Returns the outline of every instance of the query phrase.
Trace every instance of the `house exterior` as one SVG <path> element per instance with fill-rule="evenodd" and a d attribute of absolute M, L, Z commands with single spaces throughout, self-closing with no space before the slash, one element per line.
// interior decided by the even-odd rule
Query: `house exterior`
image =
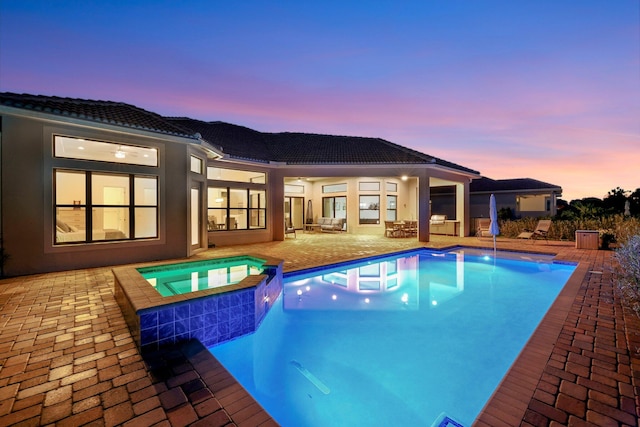
<path fill-rule="evenodd" d="M 472 180 L 470 187 L 470 212 L 472 218 L 489 217 L 489 198 L 491 194 L 495 194 L 497 209 L 510 209 L 514 218 L 535 217 L 547 217 L 557 215 L 557 199 L 562 196 L 562 188 L 556 185 L 529 178 L 493 180 L 485 177 Z"/>
<path fill-rule="evenodd" d="M 470 214 L 472 219 L 489 218 L 489 199 L 491 194 L 495 194 L 497 209 L 510 209 L 514 218 L 533 217 L 545 217 L 554 216 L 557 212 L 557 199 L 562 196 L 562 187 L 555 185 L 529 178 L 495 180 L 485 177 L 474 179 L 470 185 Z M 432 204 L 432 210 L 434 214 L 455 215 L 455 188 L 448 186 L 433 188 L 431 192 Z"/>
<path fill-rule="evenodd" d="M 456 188 L 456 216 L 461 234 L 470 234 L 469 184 L 480 173 L 381 139 L 296 133 L 264 133 L 223 122 L 206 122 L 185 118 L 168 118 L 124 103 L 8 93 L 0 93 L 1 194 L 0 209 L 3 254 L 9 255 L 1 267 L 7 276 L 185 257 L 212 246 L 265 242 L 284 239 L 285 221 L 300 229 L 325 217 L 343 219 L 343 233 L 384 235 L 384 220 L 418 219 L 418 240 L 428 242 L 431 188 L 446 186 Z"/>

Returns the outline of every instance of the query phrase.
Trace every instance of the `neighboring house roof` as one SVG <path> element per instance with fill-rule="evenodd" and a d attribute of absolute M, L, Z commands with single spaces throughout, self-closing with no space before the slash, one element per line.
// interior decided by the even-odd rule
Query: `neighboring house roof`
<path fill-rule="evenodd" d="M 4 92 L 0 94 L 0 106 L 4 106 L 78 119 L 141 130 L 191 139 L 195 142 L 200 138 L 194 132 L 169 121 L 159 115 L 128 104 L 116 102 L 78 99 Z"/>
<path fill-rule="evenodd" d="M 244 159 L 266 162 L 271 161 L 285 163 L 291 165 L 321 165 L 334 164 L 338 165 L 357 164 L 434 164 L 478 175 L 477 171 L 377 138 L 299 133 L 263 133 L 244 127 L 222 122 L 205 122 L 187 118 L 167 118 L 173 122 L 198 132 L 207 140 L 222 147 L 225 154 L 233 158 Z"/>
<path fill-rule="evenodd" d="M 470 193 L 493 192 L 522 191 L 547 190 L 562 193 L 562 187 L 552 184 L 529 178 L 506 179 L 500 180 L 495 180 L 481 176 L 481 178 L 475 179 L 470 183 Z"/>

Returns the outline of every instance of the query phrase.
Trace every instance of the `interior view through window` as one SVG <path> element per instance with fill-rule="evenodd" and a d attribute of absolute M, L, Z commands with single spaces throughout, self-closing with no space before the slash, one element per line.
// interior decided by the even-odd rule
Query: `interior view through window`
<path fill-rule="evenodd" d="M 157 237 L 157 177 L 152 177 L 85 171 L 55 170 L 54 174 L 55 188 L 55 240 L 56 244 L 95 242 L 99 241 L 150 238 Z M 86 188 L 91 188 L 87 194 Z"/>

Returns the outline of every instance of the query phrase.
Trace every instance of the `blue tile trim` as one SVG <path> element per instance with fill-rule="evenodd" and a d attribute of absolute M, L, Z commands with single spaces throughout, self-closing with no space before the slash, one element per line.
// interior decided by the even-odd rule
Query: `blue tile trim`
<path fill-rule="evenodd" d="M 463 425 L 453 420 L 447 416 L 444 417 L 444 418 L 438 426 L 439 427 L 464 427 Z"/>
<path fill-rule="evenodd" d="M 155 350 L 159 348 L 195 338 L 201 341 L 203 345 L 209 346 L 233 339 L 254 332 L 260 324 L 275 301 L 282 291 L 282 275 L 278 274 L 270 277 L 255 287 L 197 298 L 167 306 L 147 309 L 139 314 L 140 336 L 140 347 L 144 350 Z"/>

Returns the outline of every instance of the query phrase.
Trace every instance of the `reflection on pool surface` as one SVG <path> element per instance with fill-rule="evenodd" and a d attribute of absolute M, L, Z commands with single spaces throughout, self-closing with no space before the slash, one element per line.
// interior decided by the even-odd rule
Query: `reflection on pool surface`
<path fill-rule="evenodd" d="M 286 276 L 282 295 L 255 333 L 218 346 L 211 347 L 211 351 L 268 412 L 283 426 L 370 425 L 431 425 L 447 416 L 463 425 L 470 426 L 574 270 L 576 265 L 554 263 L 549 258 L 526 255 L 530 260 L 523 261 L 521 256 L 500 257 L 459 249 L 450 253 L 419 251 Z"/>
<path fill-rule="evenodd" d="M 193 292 L 225 286 L 238 283 L 250 275 L 257 275 L 263 273 L 263 265 L 265 261 L 257 258 L 247 256 L 229 257 L 229 258 L 170 264 L 154 267 L 138 268 L 139 273 L 163 296 L 169 296 Z"/>

